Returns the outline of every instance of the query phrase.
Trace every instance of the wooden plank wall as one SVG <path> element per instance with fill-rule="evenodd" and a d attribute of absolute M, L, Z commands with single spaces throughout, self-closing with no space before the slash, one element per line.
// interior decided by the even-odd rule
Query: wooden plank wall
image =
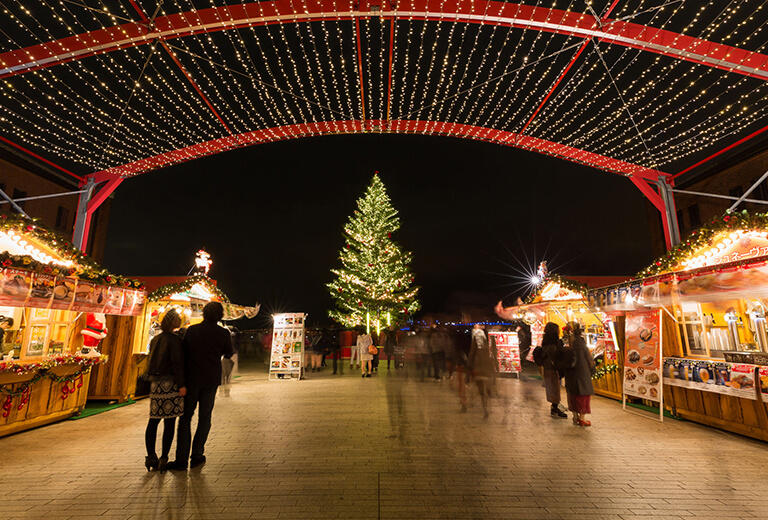
<path fill-rule="evenodd" d="M 616 334 L 615 341 L 618 346 L 617 358 L 616 363 L 619 367 L 617 371 L 593 382 L 596 394 L 619 400 L 622 400 L 623 384 L 623 369 L 625 346 L 625 316 L 620 316 L 611 316 L 613 321 Z"/>
<path fill-rule="evenodd" d="M 135 371 L 133 364 L 133 347 L 137 318 L 132 316 L 107 316 L 108 335 L 100 344 L 99 351 L 109 356 L 107 363 L 94 367 L 88 392 L 88 399 L 118 400 L 116 401 L 123 402 L 131 398 L 135 387 L 135 376 L 131 376 Z"/>
<path fill-rule="evenodd" d="M 21 410 L 17 409 L 21 398 L 17 396 L 13 397 L 9 416 L 4 418 L 0 415 L 0 437 L 53 422 L 65 419 L 80 411 L 85 407 L 89 383 L 90 373 L 84 373 L 83 378 L 83 386 L 78 389 L 75 383 L 74 392 L 69 393 L 67 399 L 62 399 L 62 389 L 63 383 L 57 383 L 48 378 L 44 378 L 33 384 L 30 388 L 30 399 Z M 17 391 L 24 383 L 17 383 L 6 386 L 12 391 Z M 6 394 L 0 394 L 4 403 Z M 68 386 L 72 388 L 71 382 Z"/>

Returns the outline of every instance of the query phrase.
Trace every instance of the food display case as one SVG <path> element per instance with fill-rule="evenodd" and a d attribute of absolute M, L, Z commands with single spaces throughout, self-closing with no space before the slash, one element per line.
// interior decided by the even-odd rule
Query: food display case
<path fill-rule="evenodd" d="M 764 382 L 768 391 L 768 378 L 763 380 L 760 374 L 768 371 L 768 337 L 764 313 L 768 306 L 768 214 L 727 213 L 684 240 L 682 244 L 657 260 L 626 285 L 602 288 L 588 293 L 591 308 L 605 312 L 624 313 L 628 319 L 635 314 L 656 310 L 660 315 L 660 334 L 663 338 L 663 365 L 664 401 L 666 408 L 681 417 L 726 430 L 768 441 L 768 395 L 760 391 Z"/>
<path fill-rule="evenodd" d="M 66 418 L 80 411 L 85 406 L 93 370 L 106 362 L 108 357 L 101 352 L 101 339 L 108 336 L 108 322 L 117 317 L 129 319 L 140 312 L 146 295 L 137 281 L 110 274 L 53 233 L 19 217 L 1 217 L 0 222 L 0 341 L 2 356 L 0 363 L 0 401 L 3 407 L 0 422 L 0 436 L 24 430 Z M 102 332 L 98 334 L 89 329 L 98 322 Z"/>
<path fill-rule="evenodd" d="M 617 320 L 623 324 L 621 316 L 614 317 L 606 313 L 590 308 L 587 303 L 588 286 L 551 273 L 542 281 L 537 290 L 528 296 L 526 303 L 506 308 L 499 303 L 495 310 L 499 317 L 513 321 L 522 321 L 531 326 L 532 346 L 540 346 L 544 325 L 548 322 L 557 323 L 561 329 L 569 322 L 577 322 L 582 326 L 586 343 L 596 362 L 598 368 L 593 383 L 596 393 L 610 398 L 621 399 L 620 361 L 622 357 L 619 353 L 621 348 L 615 332 L 615 324 Z"/>

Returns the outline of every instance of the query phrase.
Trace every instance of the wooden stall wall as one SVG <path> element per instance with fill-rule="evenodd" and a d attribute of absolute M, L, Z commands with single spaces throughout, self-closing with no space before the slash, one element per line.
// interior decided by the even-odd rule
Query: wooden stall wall
<path fill-rule="evenodd" d="M 134 397 L 139 367 L 133 355 L 134 336 L 138 317 L 130 316 L 107 316 L 107 336 L 101 343 L 99 347 L 101 353 L 109 356 L 107 363 L 94 367 L 88 392 L 88 398 L 96 400 L 115 400 L 119 402 L 124 402 Z"/>
<path fill-rule="evenodd" d="M 62 420 L 79 413 L 85 406 L 89 384 L 90 372 L 83 373 L 82 388 L 69 382 L 68 387 L 74 389 L 63 399 L 62 388 L 65 383 L 58 383 L 46 377 L 41 379 L 30 386 L 30 400 L 19 409 L 21 397 L 15 395 L 12 399 L 8 417 L 3 417 L 0 413 L 0 437 Z M 31 373 L 22 376 L 7 374 L 0 377 L 0 384 L 12 392 L 19 390 L 25 382 L 32 380 L 35 374 Z M 51 373 L 60 376 L 66 376 L 77 372 L 81 367 L 77 365 L 63 365 L 51 369 Z M 4 403 L 7 395 L 0 393 Z"/>
<path fill-rule="evenodd" d="M 768 441 L 768 409 L 759 397 L 759 383 L 756 389 L 758 400 L 753 400 L 673 386 L 664 386 L 665 408 L 675 415 L 702 424 L 762 440 Z M 678 325 L 668 314 L 663 321 L 663 352 L 665 357 L 685 357 L 682 341 Z"/>
<path fill-rule="evenodd" d="M 622 394 L 623 388 L 622 384 L 623 378 L 623 370 L 625 333 L 624 329 L 625 323 L 625 316 L 614 316 L 612 317 L 616 334 L 615 341 L 619 348 L 615 363 L 620 369 L 599 379 L 593 380 L 593 384 L 596 394 L 618 400 L 622 400 Z"/>

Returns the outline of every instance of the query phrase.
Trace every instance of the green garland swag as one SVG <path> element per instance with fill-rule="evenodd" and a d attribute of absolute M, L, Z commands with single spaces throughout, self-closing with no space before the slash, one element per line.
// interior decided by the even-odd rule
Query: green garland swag
<path fill-rule="evenodd" d="M 606 365 L 601 363 L 597 368 L 595 374 L 590 377 L 594 380 L 600 379 L 606 376 L 611 373 L 617 372 L 620 370 L 620 366 L 617 364 L 610 364 Z"/>
<path fill-rule="evenodd" d="M 77 265 L 70 267 L 40 263 L 28 255 L 11 255 L 7 251 L 0 253 L 0 265 L 5 268 L 21 269 L 38 273 L 76 277 L 80 279 L 94 282 L 98 284 L 124 287 L 134 289 L 142 289 L 143 285 L 140 281 L 113 274 L 103 268 L 58 234 L 43 227 L 34 219 L 28 219 L 18 215 L 0 215 L 0 231 L 6 232 L 10 231 L 29 236 L 45 245 L 56 253 L 61 259 L 71 261 Z"/>
<path fill-rule="evenodd" d="M 768 229 L 768 213 L 757 213 L 751 216 L 747 210 L 736 212 L 728 210 L 722 216 L 714 218 L 707 224 L 692 232 L 688 238 L 677 246 L 671 249 L 662 257 L 636 275 L 636 279 L 642 279 L 671 271 L 684 260 L 689 257 L 696 251 L 706 246 L 711 246 L 715 236 L 721 232 L 741 229 L 747 231 L 758 230 L 762 231 Z"/>
<path fill-rule="evenodd" d="M 148 301 L 153 302 L 168 298 L 174 294 L 181 293 L 188 290 L 195 285 L 202 282 L 218 299 L 221 303 L 230 303 L 229 298 L 213 283 L 209 277 L 203 274 L 197 274 L 179 283 L 167 285 L 159 288 L 148 295 Z"/>

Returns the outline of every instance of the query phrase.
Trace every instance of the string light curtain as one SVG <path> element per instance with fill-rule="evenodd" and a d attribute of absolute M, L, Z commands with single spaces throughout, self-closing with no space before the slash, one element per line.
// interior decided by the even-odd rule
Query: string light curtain
<path fill-rule="evenodd" d="M 112 0 L 0 0 L 0 136 L 5 144 L 18 145 L 80 175 L 109 170 L 126 176 L 244 145 L 305 136 L 359 132 L 447 134 L 531 149 L 625 174 L 641 171 L 680 172 L 710 155 L 766 128 L 768 64 L 766 2 L 669 0 L 471 2 L 467 0 L 314 0 L 247 1 L 181 0 L 120 2 Z"/>

